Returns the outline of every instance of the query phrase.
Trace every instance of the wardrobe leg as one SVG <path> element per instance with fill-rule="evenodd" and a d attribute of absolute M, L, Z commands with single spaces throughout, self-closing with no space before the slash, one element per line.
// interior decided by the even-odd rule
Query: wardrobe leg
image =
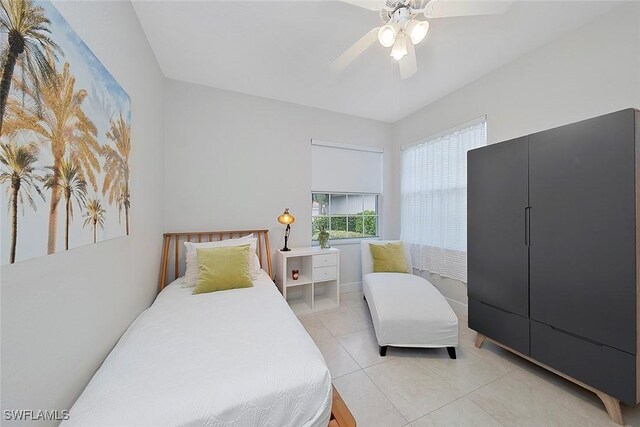
<path fill-rule="evenodd" d="M 382 357 L 386 356 L 387 346 L 379 346 L 379 353 L 381 357 Z"/>
<path fill-rule="evenodd" d="M 608 414 L 614 423 L 621 425 L 624 425 L 621 408 L 619 400 L 609 395 L 602 392 L 596 392 L 597 396 L 600 398 L 604 405 Z"/>
<path fill-rule="evenodd" d="M 456 351 L 455 347 L 450 347 L 452 346 L 448 347 L 447 348 L 448 354 L 451 360 L 452 359 L 456 359 Z"/>
<path fill-rule="evenodd" d="M 483 344 L 485 340 L 485 336 L 479 333 L 476 334 L 475 343 L 475 347 L 480 348 Z"/>

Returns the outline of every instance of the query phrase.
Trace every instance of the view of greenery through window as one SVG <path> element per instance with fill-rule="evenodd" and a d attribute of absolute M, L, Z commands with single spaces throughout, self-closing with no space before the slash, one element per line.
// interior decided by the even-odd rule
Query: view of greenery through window
<path fill-rule="evenodd" d="M 374 237 L 378 235 L 377 230 L 378 218 L 376 194 L 344 194 L 312 193 L 312 240 L 317 241 L 318 235 L 322 228 L 328 231 L 331 239 L 344 239 Z"/>

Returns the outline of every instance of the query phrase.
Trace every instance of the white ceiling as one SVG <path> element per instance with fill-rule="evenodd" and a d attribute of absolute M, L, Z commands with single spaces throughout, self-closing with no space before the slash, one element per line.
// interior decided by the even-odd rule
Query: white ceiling
<path fill-rule="evenodd" d="M 377 42 L 342 73 L 334 73 L 328 68 L 331 62 L 366 32 L 380 23 L 377 13 L 338 1 L 141 1 L 133 4 L 165 77 L 388 122 L 394 122 L 503 65 L 594 19 L 616 5 L 607 1 L 516 1 L 505 15 L 438 19 L 432 20 L 429 35 L 417 48 L 418 74 L 401 81 L 397 65 Z"/>

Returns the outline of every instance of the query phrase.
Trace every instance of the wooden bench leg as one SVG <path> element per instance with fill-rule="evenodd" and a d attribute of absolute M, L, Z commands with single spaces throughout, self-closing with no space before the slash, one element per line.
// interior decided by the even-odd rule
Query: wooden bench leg
<path fill-rule="evenodd" d="M 613 397 L 602 392 L 596 392 L 597 396 L 601 399 L 606 409 L 608 414 L 614 423 L 621 425 L 624 425 L 621 408 L 619 400 Z"/>
<path fill-rule="evenodd" d="M 485 336 L 479 333 L 476 334 L 475 343 L 475 347 L 480 348 L 483 344 L 485 340 Z"/>

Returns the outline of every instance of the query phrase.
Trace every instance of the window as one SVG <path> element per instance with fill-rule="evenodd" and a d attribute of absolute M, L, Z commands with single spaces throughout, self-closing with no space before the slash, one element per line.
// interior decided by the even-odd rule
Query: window
<path fill-rule="evenodd" d="M 318 241 L 318 234 L 322 228 L 328 231 L 331 239 L 346 239 L 378 237 L 378 194 L 334 193 L 312 193 L 312 241 Z"/>
<path fill-rule="evenodd" d="M 401 200 L 401 238 L 411 244 L 414 267 L 466 282 L 467 278 L 466 266 L 467 218 L 467 151 L 486 144 L 486 121 L 484 117 L 430 138 L 416 145 L 403 148 L 402 159 Z"/>
<path fill-rule="evenodd" d="M 315 140 L 311 140 L 312 168 L 311 172 L 312 212 L 312 240 L 317 242 L 319 232 L 323 228 L 329 232 L 330 239 L 350 239 L 379 237 L 379 197 L 382 193 L 383 169 L 383 148 Z"/>

